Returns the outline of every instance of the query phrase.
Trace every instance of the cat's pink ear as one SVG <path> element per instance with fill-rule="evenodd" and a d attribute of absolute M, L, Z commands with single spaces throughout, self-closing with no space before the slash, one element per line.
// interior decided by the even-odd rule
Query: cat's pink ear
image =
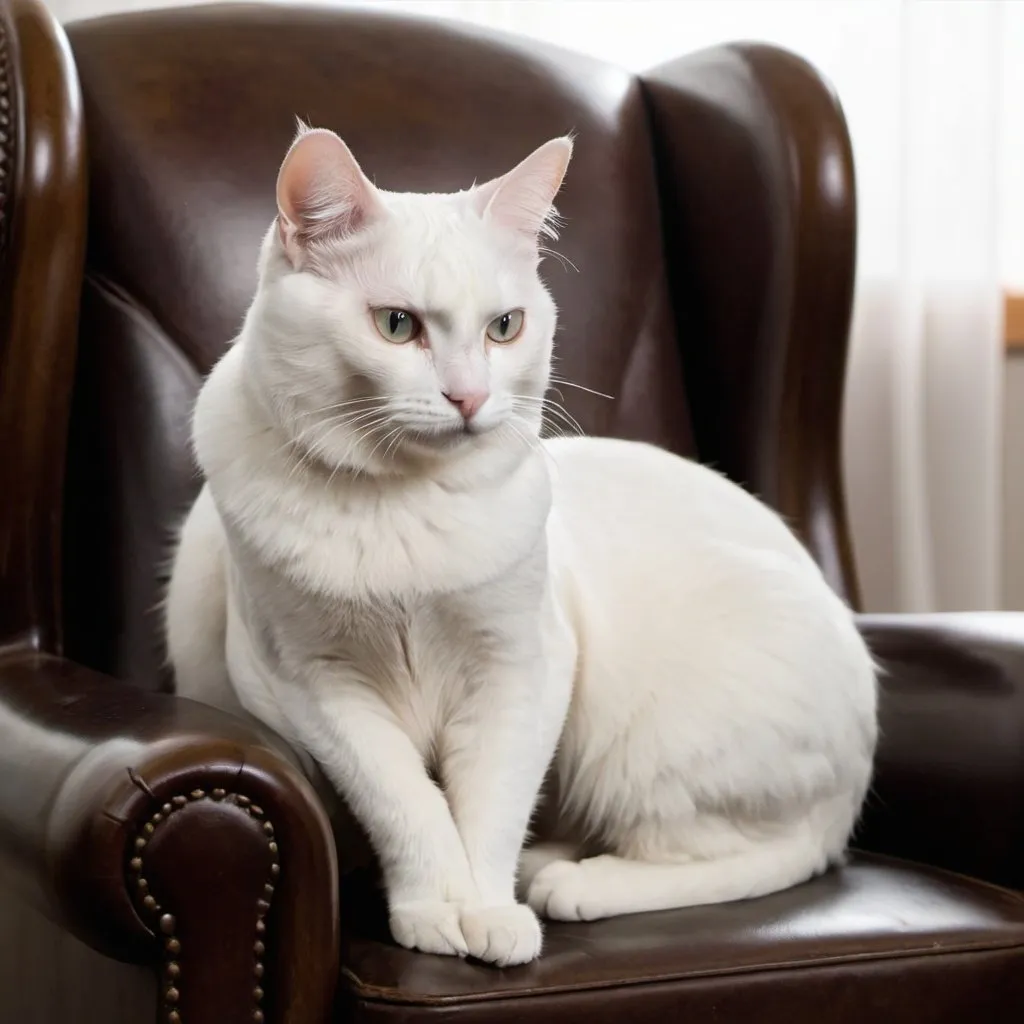
<path fill-rule="evenodd" d="M 540 147 L 508 173 L 475 189 L 475 200 L 483 216 L 534 241 L 542 235 L 556 238 L 553 201 L 561 185 L 572 154 L 573 144 L 569 137 L 552 139 Z"/>
<path fill-rule="evenodd" d="M 382 205 L 377 190 L 363 173 L 349 149 L 339 137 L 329 130 L 308 128 L 300 123 L 299 132 L 284 160 L 277 180 L 278 223 L 281 240 L 294 265 L 300 265 L 305 250 L 311 242 L 331 237 L 345 238 L 361 230 L 382 213 Z"/>

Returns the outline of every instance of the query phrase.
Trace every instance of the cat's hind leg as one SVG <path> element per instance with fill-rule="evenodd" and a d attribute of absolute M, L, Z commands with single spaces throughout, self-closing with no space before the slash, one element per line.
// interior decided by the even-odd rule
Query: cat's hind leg
<path fill-rule="evenodd" d="M 825 798 L 788 822 L 768 825 L 754 821 L 731 821 L 723 816 L 697 813 L 673 830 L 664 823 L 644 823 L 605 854 L 577 861 L 556 859 L 539 870 L 528 887 L 527 902 L 538 914 L 556 920 L 591 920 L 613 916 L 727 902 L 767 895 L 809 880 L 841 859 L 858 803 L 843 795 Z"/>
<path fill-rule="evenodd" d="M 579 858 L 581 849 L 577 843 L 551 841 L 536 843 L 525 848 L 520 855 L 517 879 L 517 894 L 525 901 L 535 878 L 549 865 L 558 862 L 575 861 Z"/>
<path fill-rule="evenodd" d="M 575 921 L 725 902 L 761 896 L 788 888 L 825 871 L 830 859 L 820 843 L 803 828 L 786 835 L 750 841 L 746 849 L 723 858 L 660 863 L 607 854 L 578 861 L 554 860 L 538 871 L 529 886 L 527 901 L 538 915 L 554 920 Z"/>

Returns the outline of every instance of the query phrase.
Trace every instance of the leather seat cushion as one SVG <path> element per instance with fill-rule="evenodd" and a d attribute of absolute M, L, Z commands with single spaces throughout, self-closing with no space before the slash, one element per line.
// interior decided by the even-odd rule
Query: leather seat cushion
<path fill-rule="evenodd" d="M 501 971 L 468 962 L 404 951 L 388 941 L 382 915 L 363 897 L 342 905 L 349 924 L 343 956 L 343 1020 L 380 1022 L 429 1019 L 460 1022 L 557 1021 L 561 1024 L 610 1024 L 614 1022 L 747 1020 L 761 1024 L 808 1021 L 837 1024 L 855 1021 L 943 1024 L 1024 1020 L 1024 896 L 951 873 L 873 855 L 855 854 L 846 866 L 795 889 L 757 900 L 587 923 L 548 925 L 544 956 L 533 965 Z"/>

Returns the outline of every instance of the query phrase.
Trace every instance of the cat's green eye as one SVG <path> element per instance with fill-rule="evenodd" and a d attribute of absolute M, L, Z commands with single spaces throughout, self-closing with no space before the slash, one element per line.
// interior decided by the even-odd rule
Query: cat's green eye
<path fill-rule="evenodd" d="M 487 337 L 492 341 L 499 344 L 511 342 L 517 338 L 522 330 L 524 322 L 524 312 L 520 310 L 512 310 L 494 318 L 489 324 L 486 331 Z"/>
<path fill-rule="evenodd" d="M 417 338 L 423 329 L 419 320 L 412 314 L 405 310 L 390 308 L 380 308 L 372 311 L 374 322 L 379 334 L 387 341 L 394 344 L 404 344 Z"/>

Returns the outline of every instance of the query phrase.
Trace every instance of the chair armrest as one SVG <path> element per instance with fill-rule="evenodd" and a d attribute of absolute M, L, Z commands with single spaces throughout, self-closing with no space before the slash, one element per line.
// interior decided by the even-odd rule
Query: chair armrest
<path fill-rule="evenodd" d="M 262 1020 L 264 1001 L 287 1009 L 289 1023 L 322 1024 L 328 1017 L 339 960 L 338 873 L 330 824 L 314 792 L 277 743 L 238 718 L 187 700 L 138 690 L 57 658 L 21 653 L 0 656 L 0 866 L 19 889 L 45 913 L 93 947 L 121 959 L 152 964 L 160 971 L 165 1018 L 213 1024 L 231 1020 Z"/>
<path fill-rule="evenodd" d="M 927 862 L 1015 888 L 1024 888 L 1024 613 L 988 613 L 914 616 L 861 616 L 860 627 L 882 667 L 880 713 L 881 735 L 874 785 L 857 840 L 857 846 Z"/>
<path fill-rule="evenodd" d="M 854 278 L 856 211 L 852 150 L 843 115 L 834 93 L 810 65 L 792 54 L 764 45 L 731 45 L 693 54 L 657 68 L 641 77 L 650 112 L 661 194 L 669 282 L 676 313 L 694 432 L 699 455 L 760 496 L 788 519 L 818 560 L 833 587 L 856 606 L 857 592 L 840 472 L 841 413 Z"/>

